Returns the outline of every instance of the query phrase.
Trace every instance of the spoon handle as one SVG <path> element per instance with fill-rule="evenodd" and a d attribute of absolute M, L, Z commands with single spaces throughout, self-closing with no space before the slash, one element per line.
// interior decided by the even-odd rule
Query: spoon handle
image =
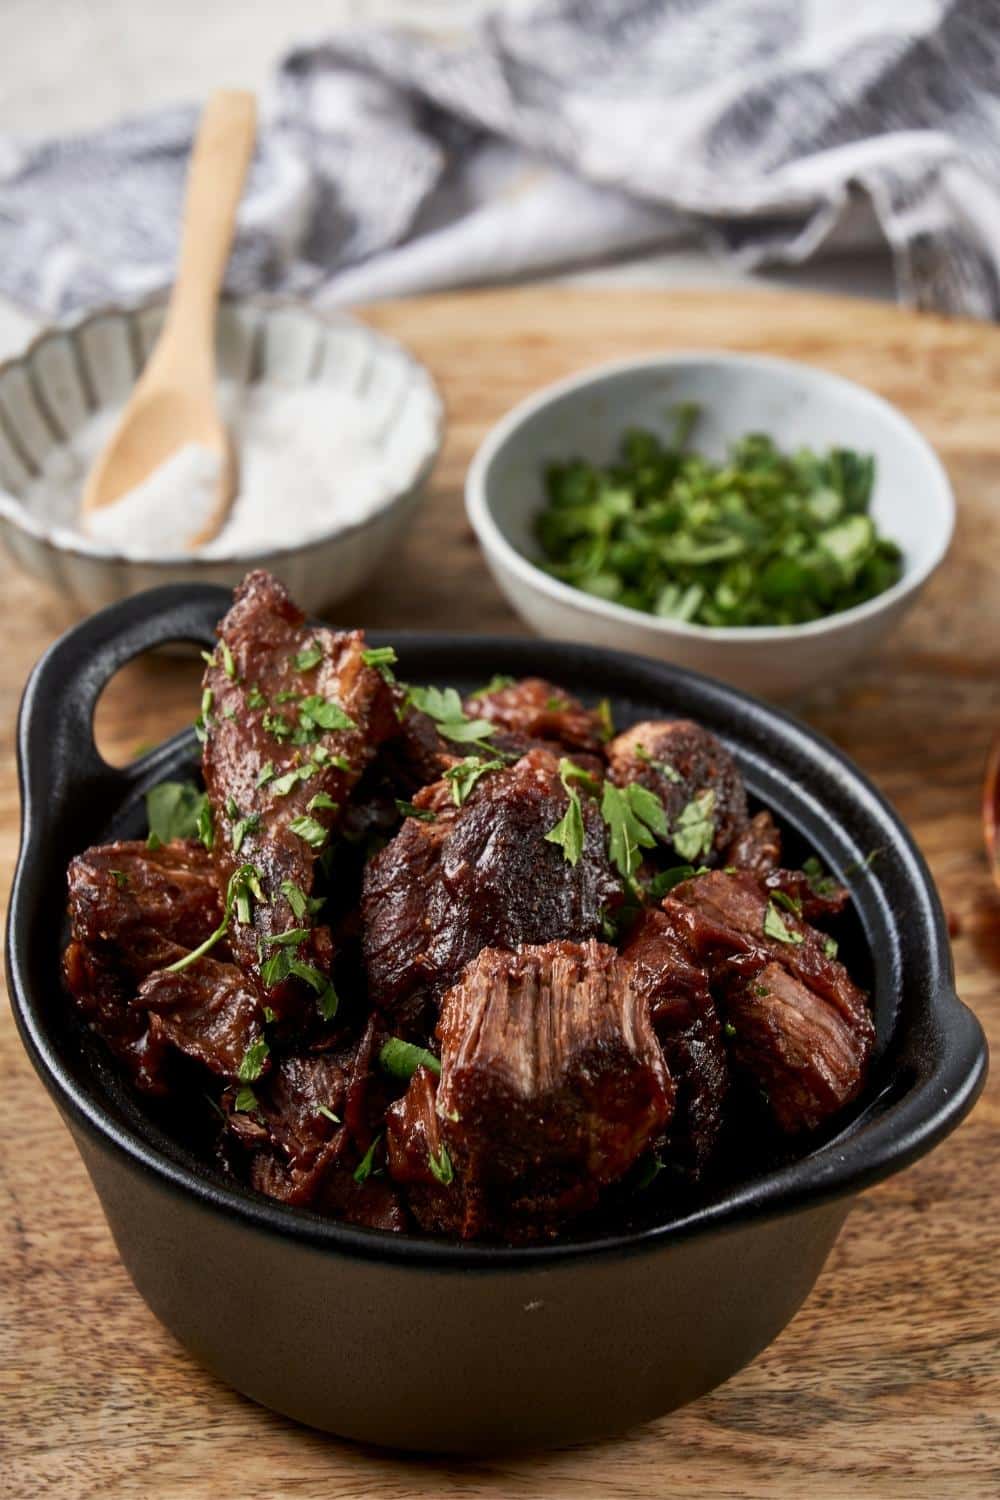
<path fill-rule="evenodd" d="M 256 97 L 249 91 L 223 90 L 213 93 L 203 111 L 189 165 L 178 269 L 161 338 L 154 355 L 155 363 L 168 363 L 175 349 L 189 365 L 194 350 L 203 349 L 213 360 L 215 311 L 234 233 L 236 214 L 254 147 L 256 128 Z"/>

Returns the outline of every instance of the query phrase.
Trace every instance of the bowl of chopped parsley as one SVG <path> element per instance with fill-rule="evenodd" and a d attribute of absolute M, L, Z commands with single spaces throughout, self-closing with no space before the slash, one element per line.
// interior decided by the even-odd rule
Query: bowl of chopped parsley
<path fill-rule="evenodd" d="M 894 406 L 860 385 L 813 367 L 763 356 L 697 353 L 624 361 L 560 382 L 519 405 L 490 432 L 470 467 L 466 491 L 468 513 L 492 572 L 513 606 L 541 634 L 645 652 L 718 677 L 765 696 L 789 697 L 835 675 L 872 651 L 911 605 L 948 550 L 954 522 L 954 501 L 946 473 L 925 439 Z"/>

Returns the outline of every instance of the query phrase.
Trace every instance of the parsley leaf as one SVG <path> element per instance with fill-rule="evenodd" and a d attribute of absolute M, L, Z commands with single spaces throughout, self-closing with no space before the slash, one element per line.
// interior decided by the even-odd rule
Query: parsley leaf
<path fill-rule="evenodd" d="M 382 1069 L 393 1077 L 403 1082 L 408 1082 L 416 1070 L 422 1066 L 429 1068 L 435 1075 L 441 1076 L 441 1065 L 439 1059 L 429 1050 L 393 1036 L 384 1044 L 379 1054 L 379 1062 Z"/>
<path fill-rule="evenodd" d="M 438 1155 L 430 1152 L 428 1158 L 428 1164 L 432 1175 L 442 1186 L 449 1186 L 454 1180 L 454 1168 L 447 1148 L 442 1142 Z"/>
<path fill-rule="evenodd" d="M 460 696 L 454 688 L 444 688 L 410 686 L 407 691 L 407 701 L 413 703 L 435 721 L 439 733 L 444 737 L 458 743 L 466 743 L 488 739 L 495 731 L 495 726 L 485 719 L 469 719 L 465 714 Z"/>
<path fill-rule="evenodd" d="M 488 683 L 472 692 L 468 695 L 471 700 L 491 695 L 514 685 L 516 680 L 513 676 L 503 674 L 495 674 Z"/>
<path fill-rule="evenodd" d="M 244 1083 L 252 1083 L 260 1077 L 265 1063 L 269 1055 L 270 1049 L 266 1039 L 262 1036 L 254 1039 L 247 1048 L 239 1066 L 238 1075 L 239 1080 Z"/>
<path fill-rule="evenodd" d="M 303 699 L 299 705 L 299 726 L 310 730 L 329 731 L 338 730 L 353 730 L 357 728 L 357 724 L 338 703 L 316 694 Z"/>
<path fill-rule="evenodd" d="M 222 919 L 216 929 L 199 946 L 164 968 L 164 972 L 181 972 L 205 955 L 218 943 L 228 930 L 235 910 L 239 921 L 244 925 L 249 922 L 251 894 L 257 900 L 263 899 L 259 873 L 252 864 L 244 864 L 236 869 L 228 882 Z"/>
<path fill-rule="evenodd" d="M 642 861 L 641 849 L 655 847 L 657 832 L 666 828 L 665 814 L 659 799 L 636 783 L 620 788 L 606 780 L 602 795 L 601 812 L 609 831 L 609 850 L 610 858 L 626 881 L 632 883 Z"/>
<path fill-rule="evenodd" d="M 236 1112 L 250 1112 L 258 1107 L 258 1101 L 253 1089 L 248 1086 L 243 1086 L 235 1096 L 233 1107 Z"/>
<path fill-rule="evenodd" d="M 294 667 L 301 672 L 306 672 L 315 668 L 323 658 L 323 647 L 315 640 L 294 655 L 293 660 Z"/>
<path fill-rule="evenodd" d="M 324 898 L 312 898 L 307 896 L 298 885 L 287 879 L 280 882 L 280 889 L 286 898 L 296 920 L 300 921 L 308 915 L 313 915 L 321 909 L 325 903 Z"/>
<path fill-rule="evenodd" d="M 151 789 L 145 796 L 150 841 L 150 847 L 154 849 L 173 840 L 200 837 L 199 820 L 204 817 L 203 810 L 207 805 L 207 795 L 189 781 L 182 782 L 166 781 Z"/>
<path fill-rule="evenodd" d="M 647 895 L 654 900 L 660 900 L 679 884 L 709 872 L 707 866 L 696 867 L 690 864 L 669 868 L 657 874 L 646 885 Z"/>
<path fill-rule="evenodd" d="M 405 817 L 411 817 L 421 821 L 431 822 L 436 820 L 437 814 L 433 809 L 419 808 L 413 802 L 402 799 L 395 799 L 395 805 L 398 812 Z"/>
<path fill-rule="evenodd" d="M 673 765 L 664 760 L 655 758 L 640 744 L 636 744 L 635 752 L 638 759 L 648 764 L 668 781 L 674 784 L 680 784 L 683 778 Z"/>
<path fill-rule="evenodd" d="M 456 805 L 462 806 L 481 777 L 490 771 L 503 769 L 505 763 L 500 759 L 485 760 L 481 756 L 467 756 L 444 772 L 444 779 L 451 783 L 452 796 Z"/>
<path fill-rule="evenodd" d="M 311 798 L 307 804 L 307 812 L 312 812 L 316 810 L 329 810 L 336 811 L 339 804 L 335 801 L 324 791 L 319 791 Z"/>
<path fill-rule="evenodd" d="M 709 788 L 699 793 L 682 809 L 675 822 L 671 837 L 676 852 L 684 859 L 692 862 L 705 857 L 711 852 L 715 831 L 715 813 L 716 795 L 714 789 Z"/>
<path fill-rule="evenodd" d="M 382 1138 L 380 1132 L 373 1140 L 355 1170 L 353 1176 L 356 1183 L 360 1185 L 367 1181 L 373 1169 L 375 1152 Z"/>
<path fill-rule="evenodd" d="M 324 1104 L 317 1105 L 317 1111 L 324 1116 L 335 1125 L 341 1124 L 340 1117 L 335 1114 L 329 1107 Z"/>
<path fill-rule="evenodd" d="M 322 849 L 328 838 L 328 830 L 312 816 L 302 815 L 291 821 L 288 825 L 290 831 L 304 840 L 317 852 Z"/>
<path fill-rule="evenodd" d="M 559 762 L 560 778 L 568 796 L 568 803 L 565 815 L 544 835 L 545 841 L 561 846 L 566 862 L 575 867 L 582 855 L 585 839 L 585 827 L 579 791 L 573 783 L 585 779 L 593 784 L 591 778 L 570 760 L 564 757 Z"/>
<path fill-rule="evenodd" d="M 228 644 L 224 639 L 220 639 L 219 644 L 219 649 L 222 657 L 223 665 L 226 676 L 233 680 L 237 677 L 235 664 L 232 652 Z"/>
<path fill-rule="evenodd" d="M 387 683 L 392 684 L 396 681 L 392 668 L 396 664 L 398 659 L 395 649 L 390 647 L 368 648 L 362 650 L 361 657 L 365 665 L 375 668 Z"/>
<path fill-rule="evenodd" d="M 763 931 L 765 935 L 783 943 L 791 945 L 801 945 L 804 941 L 804 935 L 789 928 L 786 924 L 773 901 L 769 901 L 763 921 Z"/>

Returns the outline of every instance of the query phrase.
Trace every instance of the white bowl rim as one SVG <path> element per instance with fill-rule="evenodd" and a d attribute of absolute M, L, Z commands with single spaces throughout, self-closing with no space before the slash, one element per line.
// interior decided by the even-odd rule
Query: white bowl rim
<path fill-rule="evenodd" d="M 592 366 L 550 384 L 518 403 L 499 420 L 481 442 L 467 472 L 465 491 L 467 517 L 488 557 L 494 551 L 526 587 L 548 595 L 556 602 L 633 628 L 640 624 L 654 633 L 713 642 L 764 644 L 815 637 L 846 629 L 885 610 L 921 588 L 943 561 L 955 532 L 956 504 L 950 481 L 937 453 L 916 426 L 886 398 L 845 376 L 804 362 L 766 354 L 693 348 L 650 355 L 628 356 Z M 594 596 L 551 576 L 516 549 L 504 536 L 493 517 L 487 495 L 486 475 L 498 452 L 525 421 L 557 398 L 621 374 L 683 367 L 695 364 L 742 367 L 748 371 L 761 367 L 809 381 L 820 387 L 835 388 L 878 409 L 880 417 L 920 451 L 944 507 L 945 519 L 937 544 L 921 567 L 905 572 L 896 584 L 871 599 L 818 620 L 783 626 L 708 626 L 673 620 Z"/>
<path fill-rule="evenodd" d="M 222 291 L 219 304 L 254 306 L 264 314 L 285 312 L 301 314 L 331 329 L 347 327 L 362 334 L 375 346 L 399 358 L 425 387 L 433 410 L 433 438 L 405 486 L 390 491 L 368 517 L 346 526 L 333 527 L 303 542 L 299 540 L 260 550 L 231 551 L 210 556 L 184 551 L 140 557 L 96 542 L 81 546 L 73 530 L 40 522 L 18 497 L 0 485 L 0 517 L 57 551 L 93 562 L 157 569 L 178 568 L 206 572 L 239 566 L 247 570 L 355 536 L 379 524 L 393 508 L 401 504 L 426 482 L 439 456 L 445 435 L 445 404 L 440 390 L 428 367 L 399 341 L 338 308 L 320 307 L 293 295 L 260 291 Z M 164 288 L 149 294 L 75 311 L 40 328 L 19 352 L 0 361 L 0 374 L 27 363 L 51 337 L 77 335 L 90 324 L 111 317 L 133 317 L 166 304 L 170 289 Z"/>

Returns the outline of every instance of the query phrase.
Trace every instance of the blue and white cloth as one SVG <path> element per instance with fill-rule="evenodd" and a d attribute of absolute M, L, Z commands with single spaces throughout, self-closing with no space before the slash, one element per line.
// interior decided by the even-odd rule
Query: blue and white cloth
<path fill-rule="evenodd" d="M 395 29 L 352 31 L 292 51 L 281 62 L 265 105 L 257 159 L 242 210 L 229 282 L 349 301 L 536 274 L 656 247 L 702 242 L 748 267 L 799 262 L 833 249 L 892 247 L 900 299 L 919 306 L 992 319 L 1000 308 L 1000 0 L 540 0 L 489 16 L 475 33 L 448 43 Z M 29 141 L 0 135 L 0 292 L 48 314 L 157 289 L 172 279 L 184 171 L 198 111 L 179 106 L 72 139 Z"/>

